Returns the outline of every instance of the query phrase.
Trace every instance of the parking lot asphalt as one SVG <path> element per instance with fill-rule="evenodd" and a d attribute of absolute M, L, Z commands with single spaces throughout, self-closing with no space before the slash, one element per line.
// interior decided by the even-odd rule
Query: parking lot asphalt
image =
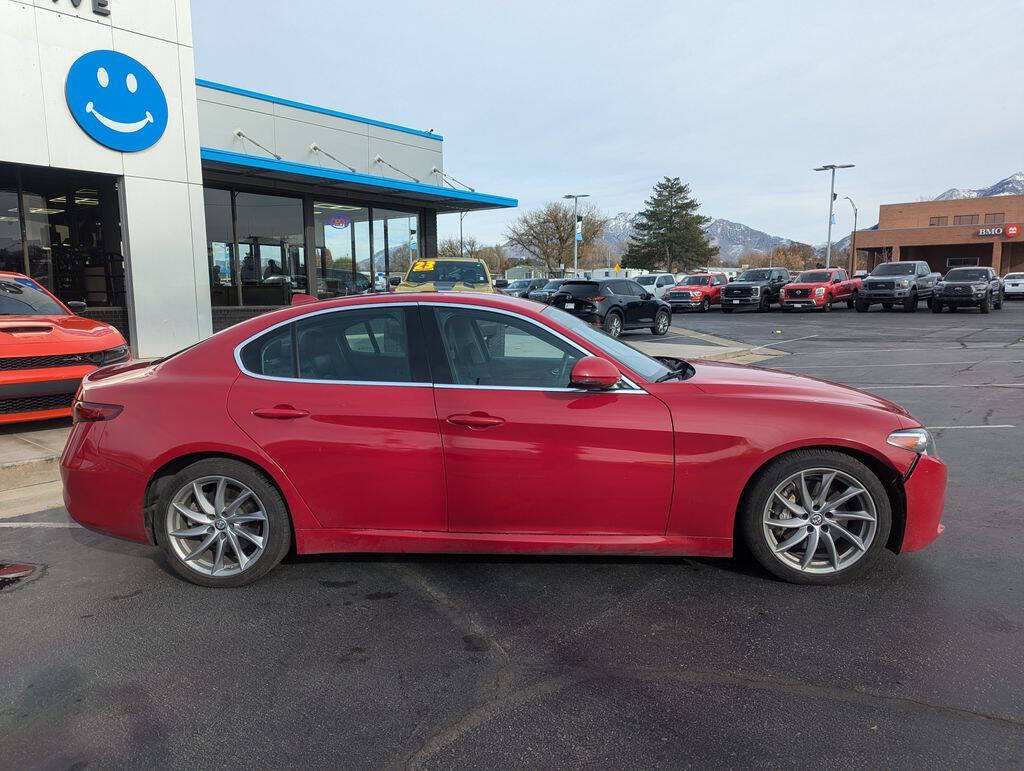
<path fill-rule="evenodd" d="M 1024 302 L 987 315 L 883 312 L 676 314 L 675 326 L 790 353 L 769 365 L 862 387 L 900 403 L 935 431 L 940 454 L 951 467 L 944 536 L 924 552 L 896 557 L 887 552 L 868 578 L 830 589 L 782 584 L 745 560 L 390 556 L 291 558 L 263 581 L 241 590 L 206 590 L 174 579 L 154 549 L 118 542 L 70 525 L 63 509 L 3 520 L 21 526 L 0 529 L 0 560 L 43 565 L 37 576 L 0 590 L 0 767 L 160 766 L 531 767 L 657 766 L 1008 767 L 1024 765 L 1024 575 L 1021 565 L 1024 475 Z"/>

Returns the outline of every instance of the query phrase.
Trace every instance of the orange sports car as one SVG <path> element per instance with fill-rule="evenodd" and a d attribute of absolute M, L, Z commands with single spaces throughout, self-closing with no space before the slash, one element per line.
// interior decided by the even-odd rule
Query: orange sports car
<path fill-rule="evenodd" d="M 70 416 L 74 396 L 84 376 L 98 367 L 128 360 L 131 353 L 123 336 L 113 327 L 102 322 L 75 315 L 68 307 L 33 279 L 18 273 L 0 272 L 0 424 Z"/>

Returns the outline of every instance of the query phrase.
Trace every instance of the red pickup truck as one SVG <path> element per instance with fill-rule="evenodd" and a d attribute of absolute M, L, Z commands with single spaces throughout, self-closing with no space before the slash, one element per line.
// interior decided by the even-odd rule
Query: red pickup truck
<path fill-rule="evenodd" d="M 781 308 L 784 312 L 802 308 L 819 309 L 826 312 L 832 310 L 833 303 L 845 301 L 850 309 L 855 308 L 855 302 L 861 286 L 861 278 L 849 278 L 846 270 L 839 268 L 804 270 L 794 281 L 784 286 L 780 292 Z"/>
<path fill-rule="evenodd" d="M 688 275 L 665 294 L 664 299 L 671 304 L 673 312 L 688 309 L 697 309 L 703 312 L 709 311 L 711 305 L 721 303 L 721 291 L 723 286 L 728 283 L 726 274 L 698 274 Z"/>

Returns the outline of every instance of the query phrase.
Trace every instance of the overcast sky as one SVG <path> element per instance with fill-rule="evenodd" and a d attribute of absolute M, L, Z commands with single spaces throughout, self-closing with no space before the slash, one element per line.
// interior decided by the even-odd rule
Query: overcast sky
<path fill-rule="evenodd" d="M 854 162 L 857 168 L 839 172 L 837 191 L 857 201 L 861 227 L 875 223 L 879 203 L 914 200 L 954 187 L 984 187 L 1022 168 L 1024 103 L 1019 52 L 1020 2 L 1014 2 L 779 2 L 491 2 L 336 2 L 320 0 L 191 0 L 197 76 L 444 135 L 445 170 L 480 191 L 519 198 L 519 210 L 473 213 L 466 216 L 465 231 L 488 243 L 502 240 L 503 226 L 520 212 L 573 192 L 587 193 L 606 214 L 639 210 L 653 183 L 666 174 L 689 182 L 705 213 L 800 241 L 823 243 L 827 223 L 827 176 L 811 169 L 827 162 Z M 841 199 L 837 227 L 842 234 L 852 228 L 852 210 Z M 459 232 L 457 215 L 439 218 L 441 236 Z"/>

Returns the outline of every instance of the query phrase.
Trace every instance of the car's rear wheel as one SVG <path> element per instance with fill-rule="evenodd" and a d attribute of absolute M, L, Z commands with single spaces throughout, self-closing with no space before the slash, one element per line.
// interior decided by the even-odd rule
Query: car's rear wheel
<path fill-rule="evenodd" d="M 175 572 L 191 582 L 208 587 L 236 587 L 254 582 L 274 568 L 286 554 L 291 542 L 291 532 L 287 508 L 279 492 L 261 473 L 244 463 L 226 458 L 210 458 L 195 462 L 179 472 L 166 484 L 158 504 L 154 530 L 159 544 Z"/>
<path fill-rule="evenodd" d="M 617 338 L 621 335 L 623 325 L 622 318 L 617 312 L 611 311 L 606 316 L 602 326 L 604 330 L 610 337 Z"/>
<path fill-rule="evenodd" d="M 889 302 L 891 303 L 882 303 L 882 306 L 884 310 L 891 310 L 893 307 L 893 303 Z"/>
<path fill-rule="evenodd" d="M 665 335 L 669 330 L 671 322 L 671 314 L 666 310 L 659 310 L 656 314 L 654 324 L 651 328 L 651 332 L 655 335 Z"/>
<path fill-rule="evenodd" d="M 804 584 L 834 584 L 854 578 L 869 569 L 885 547 L 892 521 L 889 498 L 880 480 L 866 465 L 843 453 L 830 450 L 806 450 L 783 455 L 762 470 L 742 505 L 740 527 L 745 542 L 758 562 L 771 573 L 787 581 Z"/>

